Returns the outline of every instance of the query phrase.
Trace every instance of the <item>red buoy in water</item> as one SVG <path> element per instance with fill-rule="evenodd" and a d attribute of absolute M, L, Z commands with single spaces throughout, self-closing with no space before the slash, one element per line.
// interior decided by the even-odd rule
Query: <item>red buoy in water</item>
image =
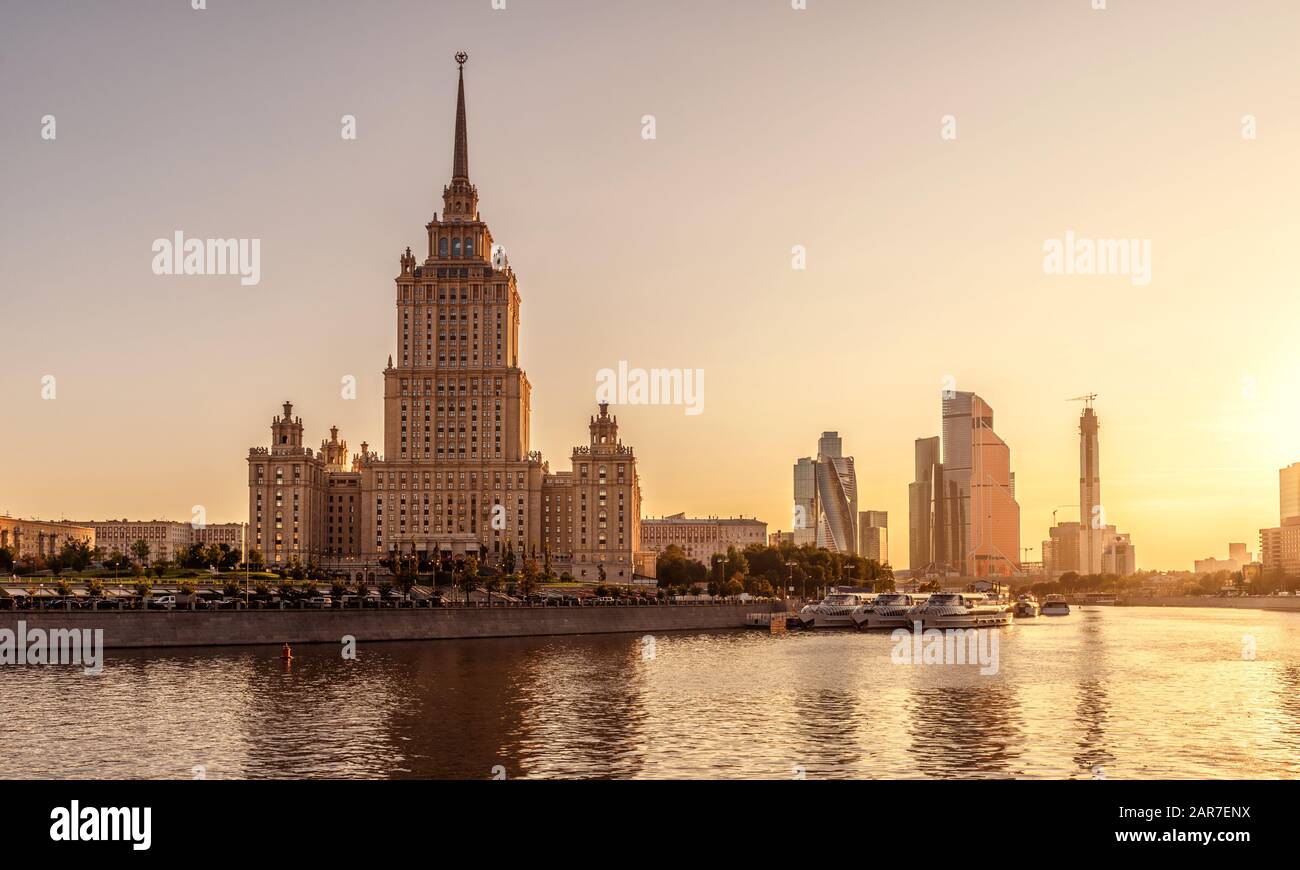
<path fill-rule="evenodd" d="M 280 657 L 284 660 L 291 660 L 293 656 L 290 644 L 284 643 Z"/>

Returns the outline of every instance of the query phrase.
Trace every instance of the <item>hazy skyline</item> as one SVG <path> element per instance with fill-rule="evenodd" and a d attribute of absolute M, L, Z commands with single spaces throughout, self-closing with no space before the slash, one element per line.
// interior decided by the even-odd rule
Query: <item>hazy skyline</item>
<path fill-rule="evenodd" d="M 393 278 L 406 245 L 417 253 L 451 170 L 456 51 L 465 49 L 471 175 L 486 219 L 520 277 L 523 365 L 533 386 L 532 446 L 559 469 L 586 435 L 600 370 L 619 365 L 705 370 L 703 414 L 671 406 L 616 406 L 622 438 L 638 453 L 646 515 L 757 515 L 773 530 L 790 528 L 792 464 L 835 429 L 856 461 L 859 508 L 889 511 L 893 564 L 907 565 L 907 498 L 914 439 L 939 434 L 943 380 L 987 399 L 1011 452 L 1024 543 L 1037 552 L 1056 507 L 1078 501 L 1078 395 L 1096 391 L 1106 520 L 1132 534 L 1140 568 L 1184 568 L 1278 523 L 1278 469 L 1300 459 L 1295 264 L 1290 256 L 1300 124 L 1291 30 L 1300 17 L 1293 3 L 1118 3 L 1094 12 L 1087 1 L 928 4 L 839 2 L 680 2 L 450 3 L 238 2 L 42 3 L 4 2 L 0 47 L 0 180 L 7 195 L 0 226 L 5 471 L 0 510 L 18 516 L 187 520 L 198 503 L 212 522 L 247 520 L 247 447 L 267 444 L 270 419 L 291 398 L 314 448 L 335 424 L 352 449 L 381 443 L 381 369 L 393 350 Z M 261 238 L 262 283 L 243 287 L 235 277 L 155 277 L 150 244 L 180 229 L 191 237 Z M 1151 240 L 1151 281 L 1043 274 L 1044 242 L 1076 236 Z M 635 313 L 635 330 L 606 329 L 593 306 L 608 296 Z M 357 141 L 339 137 L 344 114 L 357 117 Z M 344 375 L 357 376 L 357 400 L 339 397 Z M 807 246 L 807 270 L 791 269 L 793 245 Z M 41 399 L 41 377 L 57 377 L 57 400 Z M 44 115 L 57 117 L 57 140 L 40 138 Z M 641 139 L 643 115 L 656 116 L 657 139 Z M 957 139 L 940 138 L 943 116 L 956 116 Z M 1257 139 L 1242 138 L 1244 115 L 1257 119 Z"/>

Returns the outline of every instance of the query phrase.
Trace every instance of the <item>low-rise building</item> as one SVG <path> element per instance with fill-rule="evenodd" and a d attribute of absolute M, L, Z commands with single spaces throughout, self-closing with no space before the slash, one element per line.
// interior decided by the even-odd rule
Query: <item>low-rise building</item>
<path fill-rule="evenodd" d="M 200 544 L 205 546 L 226 544 L 231 550 L 238 550 L 243 551 L 245 544 L 244 540 L 246 524 L 242 523 L 223 523 L 219 524 L 211 524 L 192 528 L 191 544 Z"/>
<path fill-rule="evenodd" d="M 15 559 L 47 558 L 58 554 L 64 545 L 74 540 L 88 544 L 92 549 L 96 546 L 96 530 L 88 524 L 80 524 L 61 521 L 48 521 L 32 519 L 19 519 L 3 515 L 0 519 L 0 547 L 12 549 Z"/>
<path fill-rule="evenodd" d="M 768 545 L 771 547 L 778 547 L 785 543 L 795 543 L 795 532 L 783 531 L 779 530 L 768 535 Z"/>
<path fill-rule="evenodd" d="M 1235 573 L 1241 569 L 1241 563 L 1235 559 L 1220 559 L 1212 557 L 1194 561 L 1194 571 L 1195 575 L 1210 574 L 1225 571 Z"/>
<path fill-rule="evenodd" d="M 683 512 L 668 517 L 643 519 L 641 523 L 641 540 L 643 548 L 657 554 L 673 543 L 680 547 L 688 558 L 708 564 L 714 555 L 725 555 L 730 546 L 742 550 L 750 544 L 767 544 L 767 524 L 752 518 L 721 518 L 717 517 L 687 518 Z"/>
<path fill-rule="evenodd" d="M 105 557 L 116 551 L 127 556 L 132 555 L 132 547 L 139 541 L 144 541 L 149 547 L 149 562 L 174 560 L 177 550 L 183 547 L 189 547 L 193 541 L 193 529 L 190 523 L 164 520 L 135 521 L 124 519 L 120 520 L 90 521 L 79 524 L 94 528 L 97 545 Z"/>

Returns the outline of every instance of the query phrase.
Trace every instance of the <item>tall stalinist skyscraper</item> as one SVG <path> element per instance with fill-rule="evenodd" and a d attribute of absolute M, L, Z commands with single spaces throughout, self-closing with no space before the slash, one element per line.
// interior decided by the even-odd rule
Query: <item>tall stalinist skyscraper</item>
<path fill-rule="evenodd" d="M 635 454 L 618 436 L 618 423 L 604 404 L 589 421 L 589 442 L 572 449 L 572 471 L 554 473 L 530 445 L 530 383 L 520 364 L 520 296 L 515 273 L 480 215 L 477 188 L 470 182 L 463 53 L 456 56 L 459 67 L 451 180 L 442 191 L 442 212 L 426 223 L 427 251 L 420 261 L 408 246 L 400 257 L 394 292 L 396 349 L 384 371 L 384 431 L 382 456 L 364 443 L 350 465 L 335 429 L 319 454 L 303 446 L 303 425 L 288 402 L 272 426 L 273 446 L 249 451 L 251 545 L 260 548 L 270 565 L 295 560 L 358 575 L 371 574 L 385 556 L 414 553 L 431 562 L 475 556 L 488 565 L 534 558 L 582 579 L 628 582 L 654 560 L 640 551 L 640 493 Z"/>
<path fill-rule="evenodd" d="M 530 383 L 519 365 L 520 296 L 515 273 L 501 255 L 492 262 L 493 236 L 478 212 L 478 189 L 470 182 L 463 63 L 460 57 L 451 181 L 442 192 L 443 210 L 425 225 L 428 253 L 419 265 L 408 247 L 395 282 L 396 361 L 384 370 L 384 462 L 363 461 L 374 477 L 374 527 L 363 533 L 364 543 L 379 547 L 426 543 L 456 553 L 475 551 L 483 544 L 495 554 L 510 548 L 520 554 L 541 538 L 541 483 L 544 470 L 540 456 L 529 452 Z"/>

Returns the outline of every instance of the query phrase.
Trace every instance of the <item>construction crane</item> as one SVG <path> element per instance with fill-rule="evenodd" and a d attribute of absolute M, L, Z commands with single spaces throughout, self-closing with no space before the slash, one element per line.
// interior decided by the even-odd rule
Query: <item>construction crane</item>
<path fill-rule="evenodd" d="M 1082 396 L 1075 397 L 1065 400 L 1068 401 L 1080 401 L 1084 402 L 1086 408 L 1091 408 L 1093 402 L 1098 398 L 1098 394 L 1094 393 L 1090 393 Z"/>

